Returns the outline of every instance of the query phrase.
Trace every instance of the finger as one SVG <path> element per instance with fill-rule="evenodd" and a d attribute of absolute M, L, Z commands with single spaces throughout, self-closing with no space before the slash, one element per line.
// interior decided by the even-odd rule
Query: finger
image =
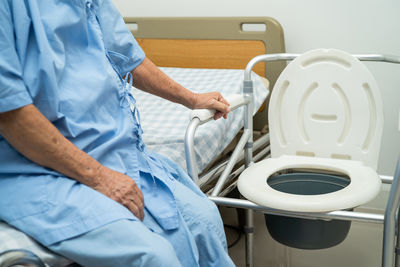
<path fill-rule="evenodd" d="M 226 104 L 221 101 L 218 101 L 216 98 L 214 102 L 213 100 L 212 106 L 211 108 L 221 112 L 224 113 L 228 113 L 230 111 L 229 104 Z"/>
<path fill-rule="evenodd" d="M 230 106 L 230 104 L 226 99 L 221 96 L 222 97 L 218 100 L 225 104 L 229 106 Z"/>
<path fill-rule="evenodd" d="M 215 93 L 214 97 L 218 102 L 222 102 L 224 104 L 228 106 L 230 106 L 230 103 L 218 92 L 213 92 Z"/>
<path fill-rule="evenodd" d="M 218 111 L 216 111 L 214 115 L 214 120 L 216 120 L 222 117 L 225 119 L 227 119 L 228 115 L 227 114 L 229 113 L 225 113 Z"/>
<path fill-rule="evenodd" d="M 132 191 L 130 193 L 130 202 L 133 202 L 137 210 L 135 210 L 135 216 L 142 220 L 144 219 L 144 199 L 143 195 L 141 191 L 135 182 L 133 181 Z"/>
<path fill-rule="evenodd" d="M 222 117 L 225 119 L 227 119 L 227 113 L 223 113 L 218 111 L 214 114 L 214 120 L 216 120 Z"/>
<path fill-rule="evenodd" d="M 140 200 L 143 204 L 144 200 L 143 195 L 140 189 L 137 185 L 135 181 L 133 181 L 132 190 L 133 188 L 134 194 L 136 194 L 139 198 Z"/>
<path fill-rule="evenodd" d="M 227 115 L 230 111 L 230 104 L 226 99 L 221 96 L 221 100 L 223 103 L 228 105 L 228 112 L 226 112 L 222 115 L 224 119 L 227 119 Z"/>
<path fill-rule="evenodd" d="M 139 205 L 138 208 L 138 218 L 143 221 L 144 217 L 144 207 L 143 205 Z"/>
<path fill-rule="evenodd" d="M 224 113 L 217 111 L 214 115 L 214 120 L 217 120 L 222 117 Z"/>
<path fill-rule="evenodd" d="M 137 205 L 139 210 L 139 214 L 138 218 L 142 220 L 143 220 L 144 216 L 144 200 L 143 195 L 141 191 L 137 186 L 136 188 L 136 196 L 134 200 L 135 200 L 136 205 Z"/>
<path fill-rule="evenodd" d="M 145 219 L 144 218 L 144 208 L 143 204 L 139 199 L 138 197 L 134 196 L 132 196 L 127 202 L 125 206 L 138 218 L 141 220 Z"/>
<path fill-rule="evenodd" d="M 138 211 L 140 211 L 139 218 L 142 222 L 144 219 L 144 215 L 145 217 L 144 212 L 144 208 L 143 208 Z"/>
<path fill-rule="evenodd" d="M 144 202 L 144 198 L 142 193 L 140 189 L 136 186 L 135 191 L 139 198 L 142 203 Z"/>
<path fill-rule="evenodd" d="M 124 205 L 138 218 L 141 219 L 140 209 L 139 208 L 133 200 L 131 200 L 129 201 Z"/>

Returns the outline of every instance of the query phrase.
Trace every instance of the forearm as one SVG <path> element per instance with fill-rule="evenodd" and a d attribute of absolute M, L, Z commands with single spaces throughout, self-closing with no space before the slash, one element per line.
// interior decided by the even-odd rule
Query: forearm
<path fill-rule="evenodd" d="M 149 60 L 146 57 L 142 64 L 132 71 L 134 79 L 133 85 L 137 88 L 147 92 L 161 97 L 176 103 L 179 103 L 189 108 L 194 108 L 196 100 L 196 95 L 171 79 Z"/>
<path fill-rule="evenodd" d="M 112 170 L 102 165 L 86 153 L 78 148 L 62 135 L 54 125 L 44 117 L 34 105 L 28 105 L 22 108 L 0 114 L 0 134 L 17 150 L 27 158 L 40 165 L 53 169 L 94 189 L 125 206 L 142 221 L 144 217 L 144 207 L 143 196 L 133 179 L 121 173 Z"/>
<path fill-rule="evenodd" d="M 29 105 L 22 108 L 0 114 L 0 134 L 18 151 L 26 157 L 39 165 L 50 168 L 78 181 L 92 187 L 96 186 L 98 182 L 97 180 L 98 174 L 101 164 L 84 152 L 79 149 L 62 135 L 54 125 L 44 117 L 38 109 L 33 105 Z"/>

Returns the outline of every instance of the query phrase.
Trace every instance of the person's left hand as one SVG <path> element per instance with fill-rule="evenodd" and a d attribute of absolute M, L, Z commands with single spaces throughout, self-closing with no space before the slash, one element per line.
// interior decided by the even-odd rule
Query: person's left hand
<path fill-rule="evenodd" d="M 207 93 L 195 94 L 195 100 L 194 104 L 193 109 L 213 109 L 217 111 L 214 115 L 214 120 L 216 120 L 222 117 L 227 118 L 227 115 L 230 111 L 229 104 L 222 96 L 219 92 L 209 92 L 211 93 Z"/>

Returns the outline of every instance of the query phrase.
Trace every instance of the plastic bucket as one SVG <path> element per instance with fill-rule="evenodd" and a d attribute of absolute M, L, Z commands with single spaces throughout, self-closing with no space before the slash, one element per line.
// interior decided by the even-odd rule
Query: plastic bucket
<path fill-rule="evenodd" d="M 275 240 L 285 245 L 296 248 L 305 249 L 320 249 L 332 247 L 342 242 L 346 237 L 350 229 L 351 221 L 332 220 L 306 219 L 264 214 L 268 231 Z M 340 176 L 314 173 L 291 173 L 271 177 L 266 181 L 273 189 L 290 194 L 305 195 L 314 195 L 330 193 L 343 189 L 350 183 L 349 179 Z"/>

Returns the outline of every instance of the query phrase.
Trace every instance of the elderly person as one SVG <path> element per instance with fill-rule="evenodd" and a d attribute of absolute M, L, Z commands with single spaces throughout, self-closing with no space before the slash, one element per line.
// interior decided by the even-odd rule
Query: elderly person
<path fill-rule="evenodd" d="M 195 94 L 177 84 L 159 70 L 143 53 L 110 0 L 3 0 L 0 4 L 0 218 L 29 235 L 51 250 L 86 266 L 233 266 L 228 255 L 222 223 L 216 208 L 176 164 L 147 150 L 142 140 L 139 114 L 127 83 L 132 82 L 135 87 L 191 108 L 210 108 L 218 110 L 214 119 L 228 115 L 229 106 L 219 93 Z"/>

